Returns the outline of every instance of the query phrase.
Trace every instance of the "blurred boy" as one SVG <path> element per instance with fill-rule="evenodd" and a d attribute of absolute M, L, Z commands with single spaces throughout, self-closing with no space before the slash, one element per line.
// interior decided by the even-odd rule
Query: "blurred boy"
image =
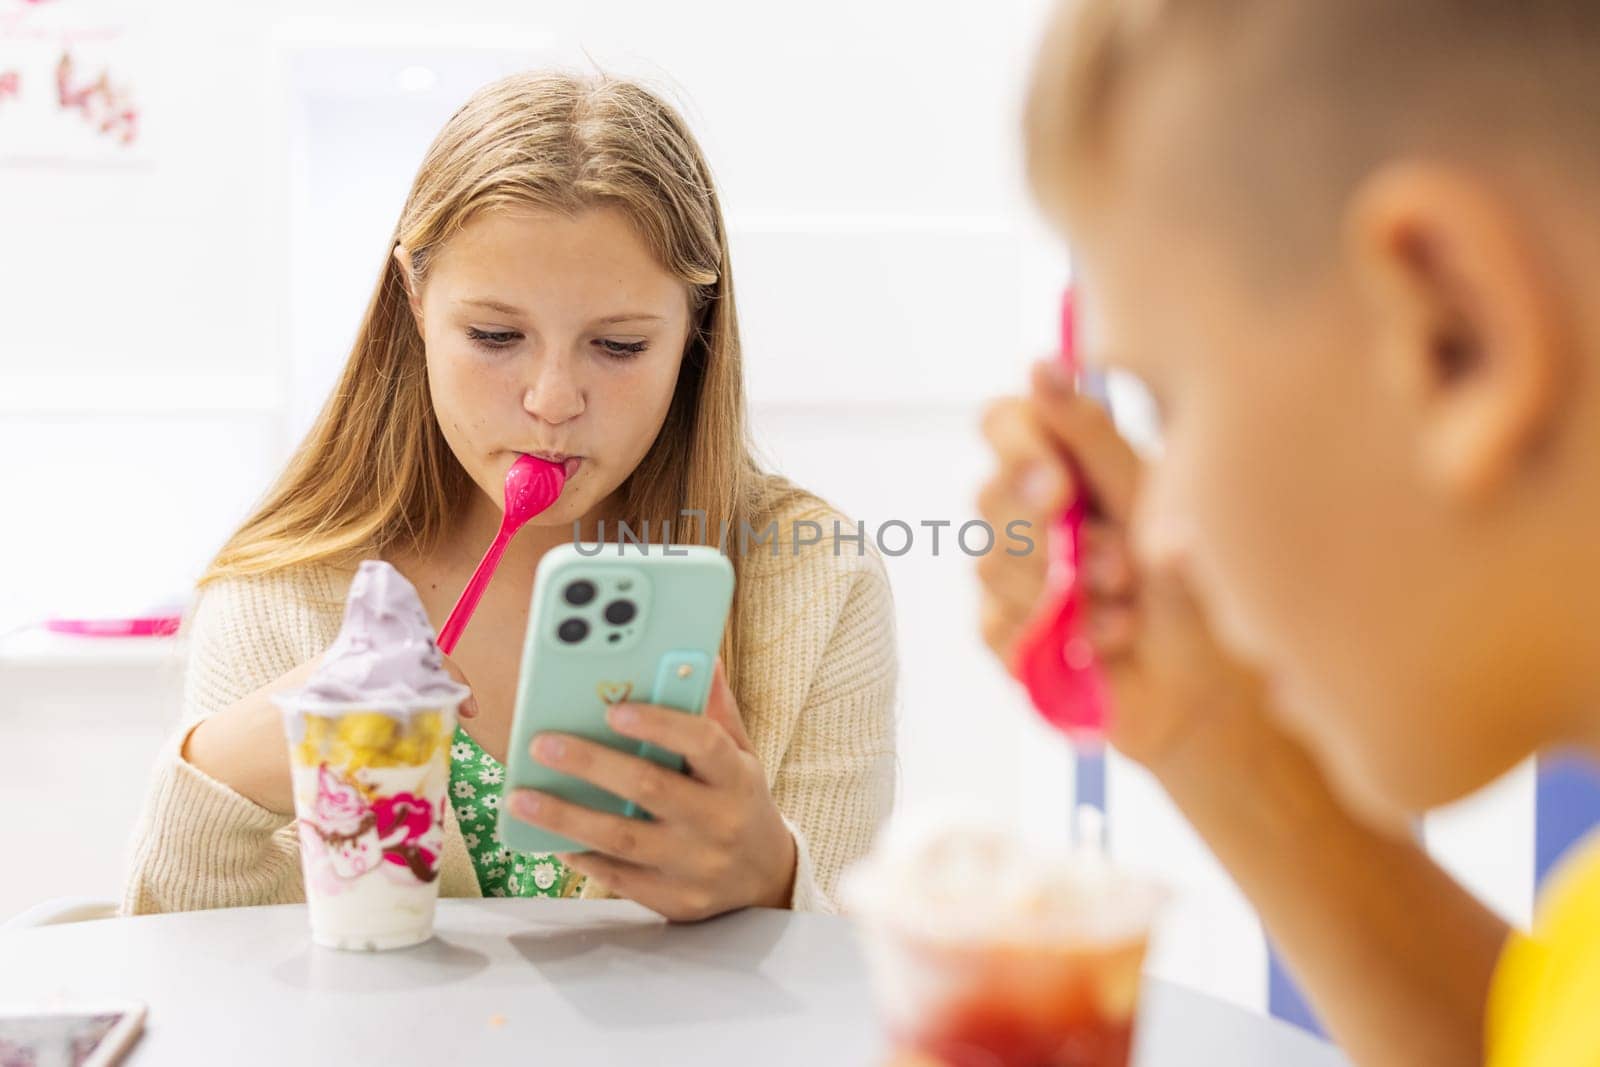
<path fill-rule="evenodd" d="M 1600 4 L 1575 0 L 1091 0 L 1060 13 L 1037 69 L 1026 123 L 1037 195 L 1070 236 L 1092 323 L 1090 356 L 1138 374 L 1163 410 L 1163 452 L 1146 473 L 1096 410 L 1044 367 L 1029 398 L 996 405 L 986 423 L 1001 464 L 981 503 L 990 520 L 1049 519 L 1082 483 L 1100 511 L 1086 568 L 1093 634 L 1115 689 L 1117 745 L 1150 766 L 1254 902 L 1334 1035 L 1360 1064 L 1600 1064 L 1600 845 L 1579 851 L 1546 894 L 1536 935 L 1514 937 L 1411 842 L 1404 827 L 1419 812 L 1465 796 L 1540 749 L 1600 746 L 1600 312 L 1587 291 L 1600 268 Z M 985 638 L 1007 663 L 1042 588 L 1044 557 L 985 557 Z M 1124 549 L 1131 523 L 1140 562 Z"/>

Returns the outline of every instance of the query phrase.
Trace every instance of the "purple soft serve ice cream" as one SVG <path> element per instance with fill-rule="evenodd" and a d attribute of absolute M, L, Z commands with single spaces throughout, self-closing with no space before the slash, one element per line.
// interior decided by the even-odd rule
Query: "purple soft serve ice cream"
<path fill-rule="evenodd" d="M 455 705 L 469 692 L 448 673 L 431 625 L 414 587 L 390 564 L 372 559 L 361 564 L 350 586 L 341 631 L 298 696 L 303 700 L 394 707 Z"/>

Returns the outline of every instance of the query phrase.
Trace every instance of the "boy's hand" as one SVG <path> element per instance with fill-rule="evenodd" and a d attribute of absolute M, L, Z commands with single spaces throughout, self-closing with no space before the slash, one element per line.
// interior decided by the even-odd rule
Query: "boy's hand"
<path fill-rule="evenodd" d="M 1013 519 L 1029 519 L 1040 544 L 1029 558 L 990 553 L 982 562 L 984 636 L 1009 669 L 1019 635 L 1046 589 L 1043 533 L 1081 483 L 1092 503 L 1083 553 L 1087 624 L 1105 675 L 1111 700 L 1109 741 L 1152 770 L 1187 819 L 1255 907 L 1336 1039 L 1359 1064 L 1482 1063 L 1483 1002 L 1507 926 L 1441 870 L 1411 837 L 1374 829 L 1349 812 L 1304 746 L 1274 722 L 1261 681 L 1216 644 L 1206 620 L 1170 563 L 1137 566 L 1128 550 L 1130 517 L 1140 478 L 1138 461 L 1101 412 L 1041 367 L 1028 398 L 996 403 L 984 425 L 1000 468 L 983 492 L 981 510 L 997 530 Z"/>
<path fill-rule="evenodd" d="M 1019 518 L 1029 522 L 1036 547 L 1025 556 L 991 552 L 979 560 L 984 641 L 1011 671 L 1018 640 L 1042 603 L 1050 557 L 1045 533 L 1077 493 L 1088 493 L 1090 508 L 1084 531 L 1082 568 L 1087 636 L 1096 649 L 1112 701 L 1109 740 L 1126 755 L 1160 772 L 1185 749 L 1195 723 L 1218 727 L 1256 720 L 1263 694 L 1257 677 L 1220 649 L 1180 574 L 1141 572 L 1130 549 L 1130 526 L 1143 467 L 1101 407 L 1076 392 L 1053 363 L 1036 367 L 1030 396 L 995 402 L 985 415 L 984 430 L 1000 465 L 980 494 L 980 512 L 996 530 Z"/>

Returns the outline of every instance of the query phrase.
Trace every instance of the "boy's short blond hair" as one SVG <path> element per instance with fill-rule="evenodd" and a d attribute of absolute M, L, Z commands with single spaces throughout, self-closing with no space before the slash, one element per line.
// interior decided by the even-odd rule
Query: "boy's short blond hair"
<path fill-rule="evenodd" d="M 1222 163 L 1233 176 L 1261 186 L 1286 168 L 1302 179 L 1283 200 L 1304 211 L 1310 182 L 1341 190 L 1386 153 L 1518 152 L 1537 141 L 1538 154 L 1600 170 L 1600 0 L 1060 0 L 1035 64 L 1024 120 L 1030 182 L 1041 202 L 1051 209 L 1113 152 L 1120 107 L 1151 74 L 1178 62 L 1197 73 L 1193 129 L 1167 131 L 1204 154 L 1189 163 Z"/>

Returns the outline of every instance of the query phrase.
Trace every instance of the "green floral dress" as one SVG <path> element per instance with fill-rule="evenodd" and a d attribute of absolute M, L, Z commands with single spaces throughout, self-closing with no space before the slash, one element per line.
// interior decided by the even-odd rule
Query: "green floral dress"
<path fill-rule="evenodd" d="M 483 895 L 498 897 L 575 897 L 585 880 L 551 854 L 517 852 L 507 848 L 496 839 L 496 827 L 503 796 L 505 768 L 477 744 L 463 729 L 457 728 L 451 748 L 451 800 Z"/>

